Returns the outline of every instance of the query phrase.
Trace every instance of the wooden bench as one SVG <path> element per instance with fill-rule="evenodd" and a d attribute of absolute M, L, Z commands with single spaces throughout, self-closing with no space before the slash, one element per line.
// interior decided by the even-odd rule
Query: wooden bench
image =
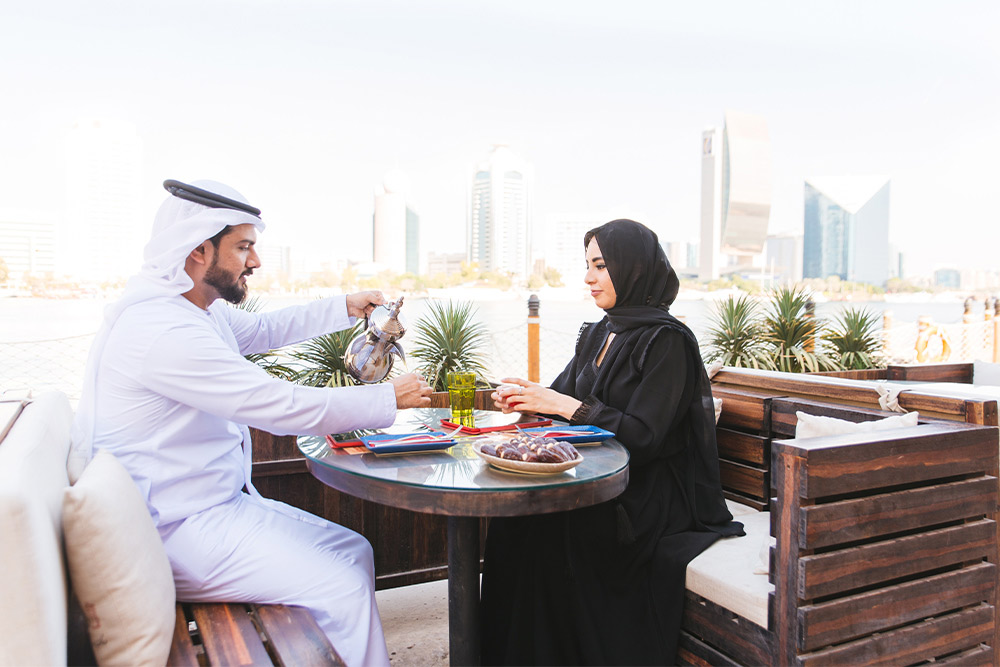
<path fill-rule="evenodd" d="M 31 625 L 32 637 L 40 638 L 34 646 L 4 636 L 0 627 L 0 664 L 58 663 L 80 665 L 96 665 L 88 631 L 87 620 L 74 593 L 62 547 L 62 490 L 68 481 L 65 469 L 72 415 L 66 398 L 53 392 L 23 408 L 0 447 L 10 468 L 2 479 L 13 480 L 9 488 L 0 484 L 0 491 L 14 514 L 32 515 L 36 520 L 17 524 L 30 531 L 25 538 L 38 565 L 37 575 L 59 582 L 43 591 L 26 589 L 29 600 L 13 600 L 0 580 L 0 617 L 15 619 L 22 615 Z M 296 665 L 345 664 L 307 609 L 298 607 L 233 603 L 192 604 L 184 603 L 176 605 L 176 621 L 168 665 L 232 665 L 253 664 Z M 24 465 L 45 477 L 44 483 L 23 484 Z M 21 572 L 0 571 L 0 579 L 25 575 Z M 22 602 L 30 602 L 31 611 L 21 609 Z"/>
<path fill-rule="evenodd" d="M 835 378 L 769 377 L 727 369 L 716 376 L 713 393 L 724 400 L 718 428 L 722 475 L 727 497 L 755 508 L 770 509 L 771 533 L 774 537 L 767 577 L 774 590 L 759 601 L 766 606 L 766 623 L 753 621 L 726 608 L 724 595 L 713 601 L 688 591 L 678 660 L 685 665 L 768 665 L 909 664 L 930 660 L 946 664 L 996 664 L 995 649 L 998 645 L 997 592 L 998 428 L 974 424 L 974 419 L 989 421 L 997 409 L 994 401 L 956 399 L 932 404 L 952 420 L 931 416 L 915 427 L 889 431 L 795 440 L 796 411 L 858 422 L 892 415 L 877 409 L 877 396 L 850 393 L 852 388 Z M 911 396 L 915 403 L 930 404 L 929 397 Z M 736 464 L 752 469 L 731 473 Z M 732 563 L 731 570 L 753 565 Z"/>
<path fill-rule="evenodd" d="M 228 603 L 179 603 L 176 610 L 177 618 L 168 664 L 186 667 L 210 665 L 340 665 L 345 664 L 307 609 L 293 606 Z"/>

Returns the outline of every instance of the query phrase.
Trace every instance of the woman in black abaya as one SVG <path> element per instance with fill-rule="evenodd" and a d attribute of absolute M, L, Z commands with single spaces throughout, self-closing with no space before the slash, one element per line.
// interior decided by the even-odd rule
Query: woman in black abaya
<path fill-rule="evenodd" d="M 606 311 L 605 319 L 582 327 L 573 359 L 549 388 L 514 377 L 504 380 L 519 386 L 498 390 L 493 397 L 500 409 L 560 416 L 574 424 L 590 424 L 612 431 L 630 453 L 630 481 L 624 493 L 613 501 L 576 511 L 490 520 L 482 585 L 482 655 L 484 664 L 674 664 L 684 596 L 684 579 L 687 563 L 721 536 L 744 534 L 725 505 L 720 484 L 711 390 L 695 337 L 687 327 L 668 312 L 680 285 L 653 231 L 632 220 L 615 220 L 588 232 L 584 239 L 587 261 L 586 280 L 597 305 Z"/>

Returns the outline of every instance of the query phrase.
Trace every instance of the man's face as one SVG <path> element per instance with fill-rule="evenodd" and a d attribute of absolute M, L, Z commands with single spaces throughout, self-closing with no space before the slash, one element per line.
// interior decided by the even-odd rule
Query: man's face
<path fill-rule="evenodd" d="M 221 239 L 203 280 L 218 291 L 220 297 L 233 304 L 241 303 L 246 297 L 248 289 L 246 279 L 261 264 L 254 247 L 257 239 L 256 228 L 251 224 L 244 224 L 235 227 Z"/>

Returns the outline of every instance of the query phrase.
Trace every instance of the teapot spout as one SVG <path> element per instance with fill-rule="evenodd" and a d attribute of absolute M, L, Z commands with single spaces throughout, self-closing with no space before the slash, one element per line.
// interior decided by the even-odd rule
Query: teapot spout
<path fill-rule="evenodd" d="M 390 353 L 398 355 L 404 364 L 406 364 L 405 354 L 403 349 L 397 341 L 391 344 Z"/>

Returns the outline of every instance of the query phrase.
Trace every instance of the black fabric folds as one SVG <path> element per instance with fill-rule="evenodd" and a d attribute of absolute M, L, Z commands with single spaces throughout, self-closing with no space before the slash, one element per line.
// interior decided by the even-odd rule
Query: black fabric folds
<path fill-rule="evenodd" d="M 694 333 L 668 312 L 680 285 L 653 231 L 631 220 L 615 220 L 587 233 L 599 244 L 618 298 L 603 320 L 583 328 L 572 360 L 551 387 L 584 402 L 571 421 L 609 429 L 630 452 L 630 482 L 624 493 L 613 501 L 574 511 L 540 516 L 490 520 L 482 588 L 483 664 L 674 664 L 683 606 L 686 564 L 721 536 L 743 535 L 742 525 L 734 521 L 722 497 L 711 390 Z M 594 363 L 610 332 L 616 333 L 599 367 Z"/>

